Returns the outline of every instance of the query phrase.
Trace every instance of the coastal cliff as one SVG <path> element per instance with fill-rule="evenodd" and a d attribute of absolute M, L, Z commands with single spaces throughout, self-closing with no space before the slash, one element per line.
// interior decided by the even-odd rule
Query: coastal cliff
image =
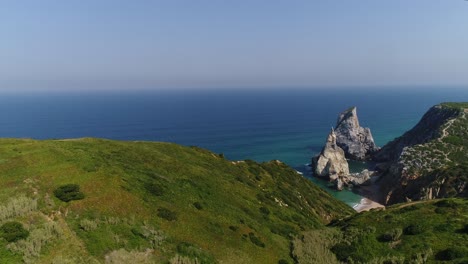
<path fill-rule="evenodd" d="M 314 175 L 318 177 L 326 178 L 335 185 L 337 190 L 342 190 L 344 186 L 350 187 L 368 184 L 373 172 L 366 170 L 360 173 L 355 173 L 351 174 L 349 170 L 349 165 L 346 159 L 344 150 L 337 145 L 337 136 L 333 128 L 327 137 L 327 141 L 320 154 L 313 158 L 312 162 L 314 169 Z"/>
<path fill-rule="evenodd" d="M 324 147 L 319 155 L 313 159 L 314 168 L 314 172 L 316 176 L 329 178 L 331 182 L 336 182 L 337 189 L 342 189 L 342 182 L 341 178 L 349 174 L 349 168 L 347 160 L 346 160 L 344 151 L 337 144 L 336 140 L 337 138 L 335 132 L 332 130 L 328 136 L 327 141 Z"/>
<path fill-rule="evenodd" d="M 381 172 L 381 177 L 379 181 L 382 203 L 389 204 L 414 200 L 422 200 L 458 196 L 467 196 L 466 188 L 468 165 L 468 103 L 444 103 L 433 107 L 424 115 L 417 125 L 402 136 L 390 142 L 379 151 L 373 155 L 373 159 L 380 163 L 376 166 Z"/>
<path fill-rule="evenodd" d="M 344 150 L 346 157 L 355 160 L 368 160 L 374 152 L 375 152 L 379 149 L 375 144 L 371 132 L 369 128 L 365 128 L 360 126 L 357 114 L 357 110 L 355 106 L 346 110 L 339 115 L 335 129 L 336 133 L 337 141 L 338 146 Z"/>

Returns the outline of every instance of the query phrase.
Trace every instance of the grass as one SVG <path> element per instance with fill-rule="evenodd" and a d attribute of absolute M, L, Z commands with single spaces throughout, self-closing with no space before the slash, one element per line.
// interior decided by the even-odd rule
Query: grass
<path fill-rule="evenodd" d="M 458 263 L 465 263 L 468 259 L 468 247 L 466 243 L 468 235 L 464 230 L 467 221 L 468 199 L 451 199 L 439 200 L 409 204 L 399 204 L 389 207 L 387 210 L 361 213 L 333 225 L 343 232 L 344 238 L 334 246 L 334 251 L 341 261 L 349 260 L 366 263 L 370 263 L 377 260 L 403 259 L 408 263 L 435 263 L 443 258 L 447 258 Z M 418 260 L 426 259 L 427 262 L 415 262 Z"/>
<path fill-rule="evenodd" d="M 133 258 L 155 263 L 202 260 L 206 262 L 243 263 L 276 263 L 280 261 L 293 263 L 290 253 L 290 241 L 304 230 L 315 230 L 334 219 L 352 215 L 353 211 L 345 204 L 338 201 L 281 162 L 274 161 L 259 164 L 251 161 L 233 162 L 203 149 L 156 142 L 127 142 L 96 139 L 58 140 L 0 139 L 0 208 L 8 208 L 14 199 L 25 202 L 24 209 L 6 210 L 3 219 L 19 221 L 28 229 L 37 243 L 43 236 L 52 238 L 40 248 L 37 256 L 25 256 L 19 245 L 15 249 L 6 242 L 0 242 L 0 258 L 17 262 L 21 259 L 38 263 L 51 263 L 55 261 L 83 263 L 103 263 L 106 257 L 118 261 Z M 54 196 L 54 190 L 71 183 L 75 184 L 83 194 L 83 199 L 65 203 Z M 44 223 L 54 223 L 61 231 L 60 235 L 53 235 Z"/>

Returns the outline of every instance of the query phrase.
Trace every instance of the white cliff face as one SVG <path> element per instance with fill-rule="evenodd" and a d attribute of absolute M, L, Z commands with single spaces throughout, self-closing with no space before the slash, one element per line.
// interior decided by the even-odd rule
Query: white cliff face
<path fill-rule="evenodd" d="M 336 133 L 336 139 L 337 145 L 343 149 L 345 153 L 346 157 L 355 160 L 364 160 L 369 159 L 371 155 L 379 149 L 375 144 L 370 129 L 366 128 L 360 127 L 359 122 L 357 115 L 356 106 L 341 113 L 338 119 L 335 131 Z"/>
<path fill-rule="evenodd" d="M 321 153 L 314 159 L 315 169 L 314 171 L 316 176 L 323 177 L 329 177 L 331 181 L 339 178 L 337 177 L 349 175 L 349 167 L 345 157 L 344 151 L 337 144 L 337 138 L 335 132 L 332 130 L 328 136 L 326 144 Z"/>

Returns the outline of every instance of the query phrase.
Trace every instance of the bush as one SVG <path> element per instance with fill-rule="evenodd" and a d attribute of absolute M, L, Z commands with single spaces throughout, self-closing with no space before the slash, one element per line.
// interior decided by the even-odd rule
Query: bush
<path fill-rule="evenodd" d="M 79 200 L 84 199 L 84 195 L 80 190 L 80 189 L 79 185 L 75 184 L 67 184 L 61 186 L 54 190 L 54 195 L 59 199 L 65 202 L 68 202 L 74 200 Z"/>
<path fill-rule="evenodd" d="M 460 232 L 461 233 L 468 234 L 468 224 L 465 224 L 463 228 L 459 230 Z"/>
<path fill-rule="evenodd" d="M 203 207 L 200 202 L 194 202 L 193 204 L 196 209 L 201 210 L 203 209 Z"/>
<path fill-rule="evenodd" d="M 260 209 L 259 209 L 262 214 L 266 216 L 268 216 L 270 214 L 270 210 L 268 208 L 264 207 L 260 207 Z"/>
<path fill-rule="evenodd" d="M 458 207 L 458 203 L 456 201 L 452 200 L 442 200 L 437 202 L 434 204 L 438 207 L 443 207 L 456 208 Z"/>
<path fill-rule="evenodd" d="M 417 235 L 423 233 L 425 231 L 423 226 L 419 224 L 412 224 L 405 228 L 405 234 L 408 235 Z"/>
<path fill-rule="evenodd" d="M 389 231 L 382 235 L 382 240 L 388 242 L 394 241 L 398 241 L 403 233 L 403 230 L 400 228 L 396 228 Z"/>
<path fill-rule="evenodd" d="M 284 259 L 280 259 L 278 262 L 278 264 L 289 264 L 289 262 L 288 261 Z"/>
<path fill-rule="evenodd" d="M 212 256 L 205 252 L 201 250 L 201 249 L 190 243 L 184 242 L 177 244 L 177 254 L 183 257 L 187 257 L 187 260 L 191 260 L 195 261 L 192 263 L 205 263 L 207 264 L 216 263 Z M 186 262 L 177 262 L 180 263 L 188 263 Z"/>
<path fill-rule="evenodd" d="M 250 232 L 249 234 L 249 238 L 252 243 L 260 247 L 265 247 L 265 245 L 254 233 Z"/>
<path fill-rule="evenodd" d="M 466 251 L 461 248 L 449 248 L 439 252 L 436 254 L 436 258 L 437 260 L 446 261 L 454 260 L 460 258 L 466 257 L 468 255 Z"/>
<path fill-rule="evenodd" d="M 85 231 L 90 231 L 94 230 L 98 228 L 98 222 L 96 220 L 82 219 L 80 222 L 80 228 L 84 230 Z"/>
<path fill-rule="evenodd" d="M 169 221 L 176 221 L 177 219 L 177 213 L 170 210 L 166 208 L 159 208 L 157 213 L 158 217 L 162 218 Z"/>
<path fill-rule="evenodd" d="M 148 192 L 155 196 L 163 196 L 165 192 L 165 190 L 163 186 L 157 183 L 148 183 L 150 184 L 146 184 L 145 187 Z"/>
<path fill-rule="evenodd" d="M 1 237 L 5 239 L 6 241 L 10 242 L 14 242 L 28 237 L 29 233 L 27 230 L 25 230 L 22 224 L 18 222 L 7 222 L 0 227 Z"/>

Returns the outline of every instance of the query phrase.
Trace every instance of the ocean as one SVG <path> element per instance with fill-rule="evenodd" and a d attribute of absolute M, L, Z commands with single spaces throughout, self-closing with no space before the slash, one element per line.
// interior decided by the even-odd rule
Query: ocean
<path fill-rule="evenodd" d="M 377 145 L 381 146 L 414 126 L 430 106 L 447 101 L 468 101 L 468 88 L 401 88 L 396 89 L 379 87 L 362 89 L 350 88 L 322 89 L 265 89 L 166 91 L 111 92 L 57 93 L 5 94 L 0 97 L 0 137 L 46 139 L 90 137 L 125 140 L 167 141 L 189 146 L 196 145 L 224 155 L 231 160 L 253 159 L 260 162 L 277 159 L 287 163 L 336 197 L 352 206 L 360 202 L 361 197 L 351 191 L 334 191 L 323 181 L 311 177 L 309 165 L 312 156 L 320 152 L 329 131 L 335 124 L 338 114 L 351 106 L 357 106 L 361 126 L 370 127 Z M 351 167 L 356 170 L 364 165 L 354 162 Z"/>

